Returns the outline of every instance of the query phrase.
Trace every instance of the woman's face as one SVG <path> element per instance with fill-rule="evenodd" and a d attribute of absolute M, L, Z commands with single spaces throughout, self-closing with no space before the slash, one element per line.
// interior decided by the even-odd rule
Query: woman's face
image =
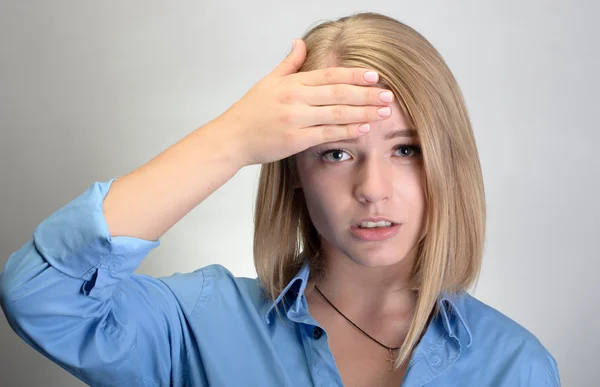
<path fill-rule="evenodd" d="M 409 259 L 414 258 L 415 248 L 421 234 L 426 208 L 421 174 L 422 161 L 417 133 L 412 130 L 396 101 L 391 107 L 392 115 L 387 120 L 371 123 L 371 132 L 355 140 L 334 142 L 315 146 L 295 155 L 300 182 L 312 222 L 321 235 L 321 243 L 326 254 L 341 253 L 358 264 L 368 267 L 382 267 L 397 264 L 410 255 Z M 372 222 L 388 221 L 393 223 L 378 223 L 375 229 Z"/>

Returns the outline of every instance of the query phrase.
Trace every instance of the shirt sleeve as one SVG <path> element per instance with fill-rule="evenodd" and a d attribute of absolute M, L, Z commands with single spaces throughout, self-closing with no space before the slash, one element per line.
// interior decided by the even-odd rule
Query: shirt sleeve
<path fill-rule="evenodd" d="M 528 374 L 528 382 L 522 385 L 545 387 L 560 387 L 561 385 L 557 363 L 552 355 L 548 351 L 544 349 L 544 353 L 540 355 L 533 355 L 530 361 L 530 366 Z"/>
<path fill-rule="evenodd" d="M 0 303 L 11 328 L 32 347 L 87 384 L 97 386 L 155 386 L 172 385 L 180 376 L 180 358 L 185 355 L 185 315 L 171 290 L 159 279 L 133 272 L 151 250 L 160 244 L 159 240 L 151 241 L 126 236 L 110 237 L 102 209 L 104 199 L 116 178 L 105 182 L 94 182 L 88 190 L 40 223 L 35 229 L 32 239 L 10 256 L 0 277 Z M 197 289 L 202 289 L 202 283 L 198 283 Z M 195 276 L 201 282 L 203 276 Z"/>

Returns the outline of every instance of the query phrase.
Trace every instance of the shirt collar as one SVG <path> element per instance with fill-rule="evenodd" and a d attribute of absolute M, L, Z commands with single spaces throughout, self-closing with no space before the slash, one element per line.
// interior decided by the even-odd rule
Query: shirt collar
<path fill-rule="evenodd" d="M 284 298 L 292 303 L 292 311 L 298 312 L 301 305 L 301 300 L 304 295 L 304 292 L 306 288 L 310 272 L 310 267 L 308 261 L 305 260 L 301 268 L 294 277 L 283 290 L 280 295 L 276 298 L 275 302 L 271 303 L 264 316 L 266 324 L 270 324 L 271 320 L 271 314 L 275 307 L 280 305 Z M 292 290 L 298 288 L 297 292 Z"/>
<path fill-rule="evenodd" d="M 464 303 L 463 300 L 464 293 L 455 293 L 443 292 L 438 301 L 440 308 L 440 313 L 446 333 L 451 337 L 457 338 L 461 345 L 471 346 L 473 337 L 468 323 L 465 317 L 465 313 L 461 312 L 462 307 Z M 287 311 L 297 314 L 302 306 L 302 301 L 310 273 L 310 267 L 308 261 L 305 260 L 301 268 L 276 299 L 275 302 L 271 302 L 264 315 L 266 324 L 271 324 L 271 314 L 275 308 L 281 304 L 282 300 L 286 300 L 286 304 L 293 306 Z"/>
<path fill-rule="evenodd" d="M 473 338 L 470 327 L 466 318 L 465 308 L 464 308 L 466 292 L 453 293 L 443 292 L 438 302 L 441 304 L 440 312 L 445 329 L 449 336 L 458 339 L 461 345 L 471 346 Z"/>

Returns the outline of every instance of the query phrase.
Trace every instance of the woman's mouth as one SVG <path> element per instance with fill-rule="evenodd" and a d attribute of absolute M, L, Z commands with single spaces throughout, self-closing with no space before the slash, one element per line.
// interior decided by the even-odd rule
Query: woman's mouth
<path fill-rule="evenodd" d="M 351 227 L 352 234 L 357 238 L 364 241 L 379 241 L 391 238 L 397 234 L 401 225 L 399 224 L 386 221 L 371 222 L 367 221 Z"/>
<path fill-rule="evenodd" d="M 357 225 L 361 228 L 367 228 L 384 227 L 388 227 L 394 224 L 390 221 L 376 221 L 378 222 L 372 221 L 364 221 Z"/>

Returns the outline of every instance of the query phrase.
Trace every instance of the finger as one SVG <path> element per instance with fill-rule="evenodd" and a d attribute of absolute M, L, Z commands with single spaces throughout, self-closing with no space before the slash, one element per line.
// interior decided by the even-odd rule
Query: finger
<path fill-rule="evenodd" d="M 328 106 L 315 106 L 307 107 L 295 116 L 293 120 L 297 127 L 305 127 L 321 125 L 340 125 L 355 124 L 363 122 L 372 122 L 387 119 L 391 114 L 391 107 L 365 106 L 332 105 Z"/>
<path fill-rule="evenodd" d="M 299 73 L 298 76 L 301 84 L 308 86 L 316 86 L 338 84 L 372 85 L 378 82 L 379 76 L 375 71 L 367 69 L 357 68 L 332 67 L 322 69 Z"/>
<path fill-rule="evenodd" d="M 294 40 L 295 44 L 292 50 L 288 56 L 271 72 L 271 75 L 278 76 L 282 77 L 297 72 L 300 68 L 304 62 L 306 57 L 306 48 L 305 44 L 303 40 L 299 38 Z"/>
<path fill-rule="evenodd" d="M 361 124 L 339 125 L 323 125 L 304 128 L 300 130 L 300 141 L 305 149 L 324 143 L 351 139 L 359 137 L 366 134 L 370 131 L 370 125 L 362 123 Z"/>
<path fill-rule="evenodd" d="M 371 105 L 374 106 L 384 106 L 390 104 L 393 100 L 394 96 L 390 90 L 373 86 L 368 87 L 362 86 L 357 86 L 345 84 L 318 86 L 306 88 L 301 93 L 305 95 L 302 99 L 306 104 L 314 106 L 332 105 L 335 104 L 359 106 Z"/>

